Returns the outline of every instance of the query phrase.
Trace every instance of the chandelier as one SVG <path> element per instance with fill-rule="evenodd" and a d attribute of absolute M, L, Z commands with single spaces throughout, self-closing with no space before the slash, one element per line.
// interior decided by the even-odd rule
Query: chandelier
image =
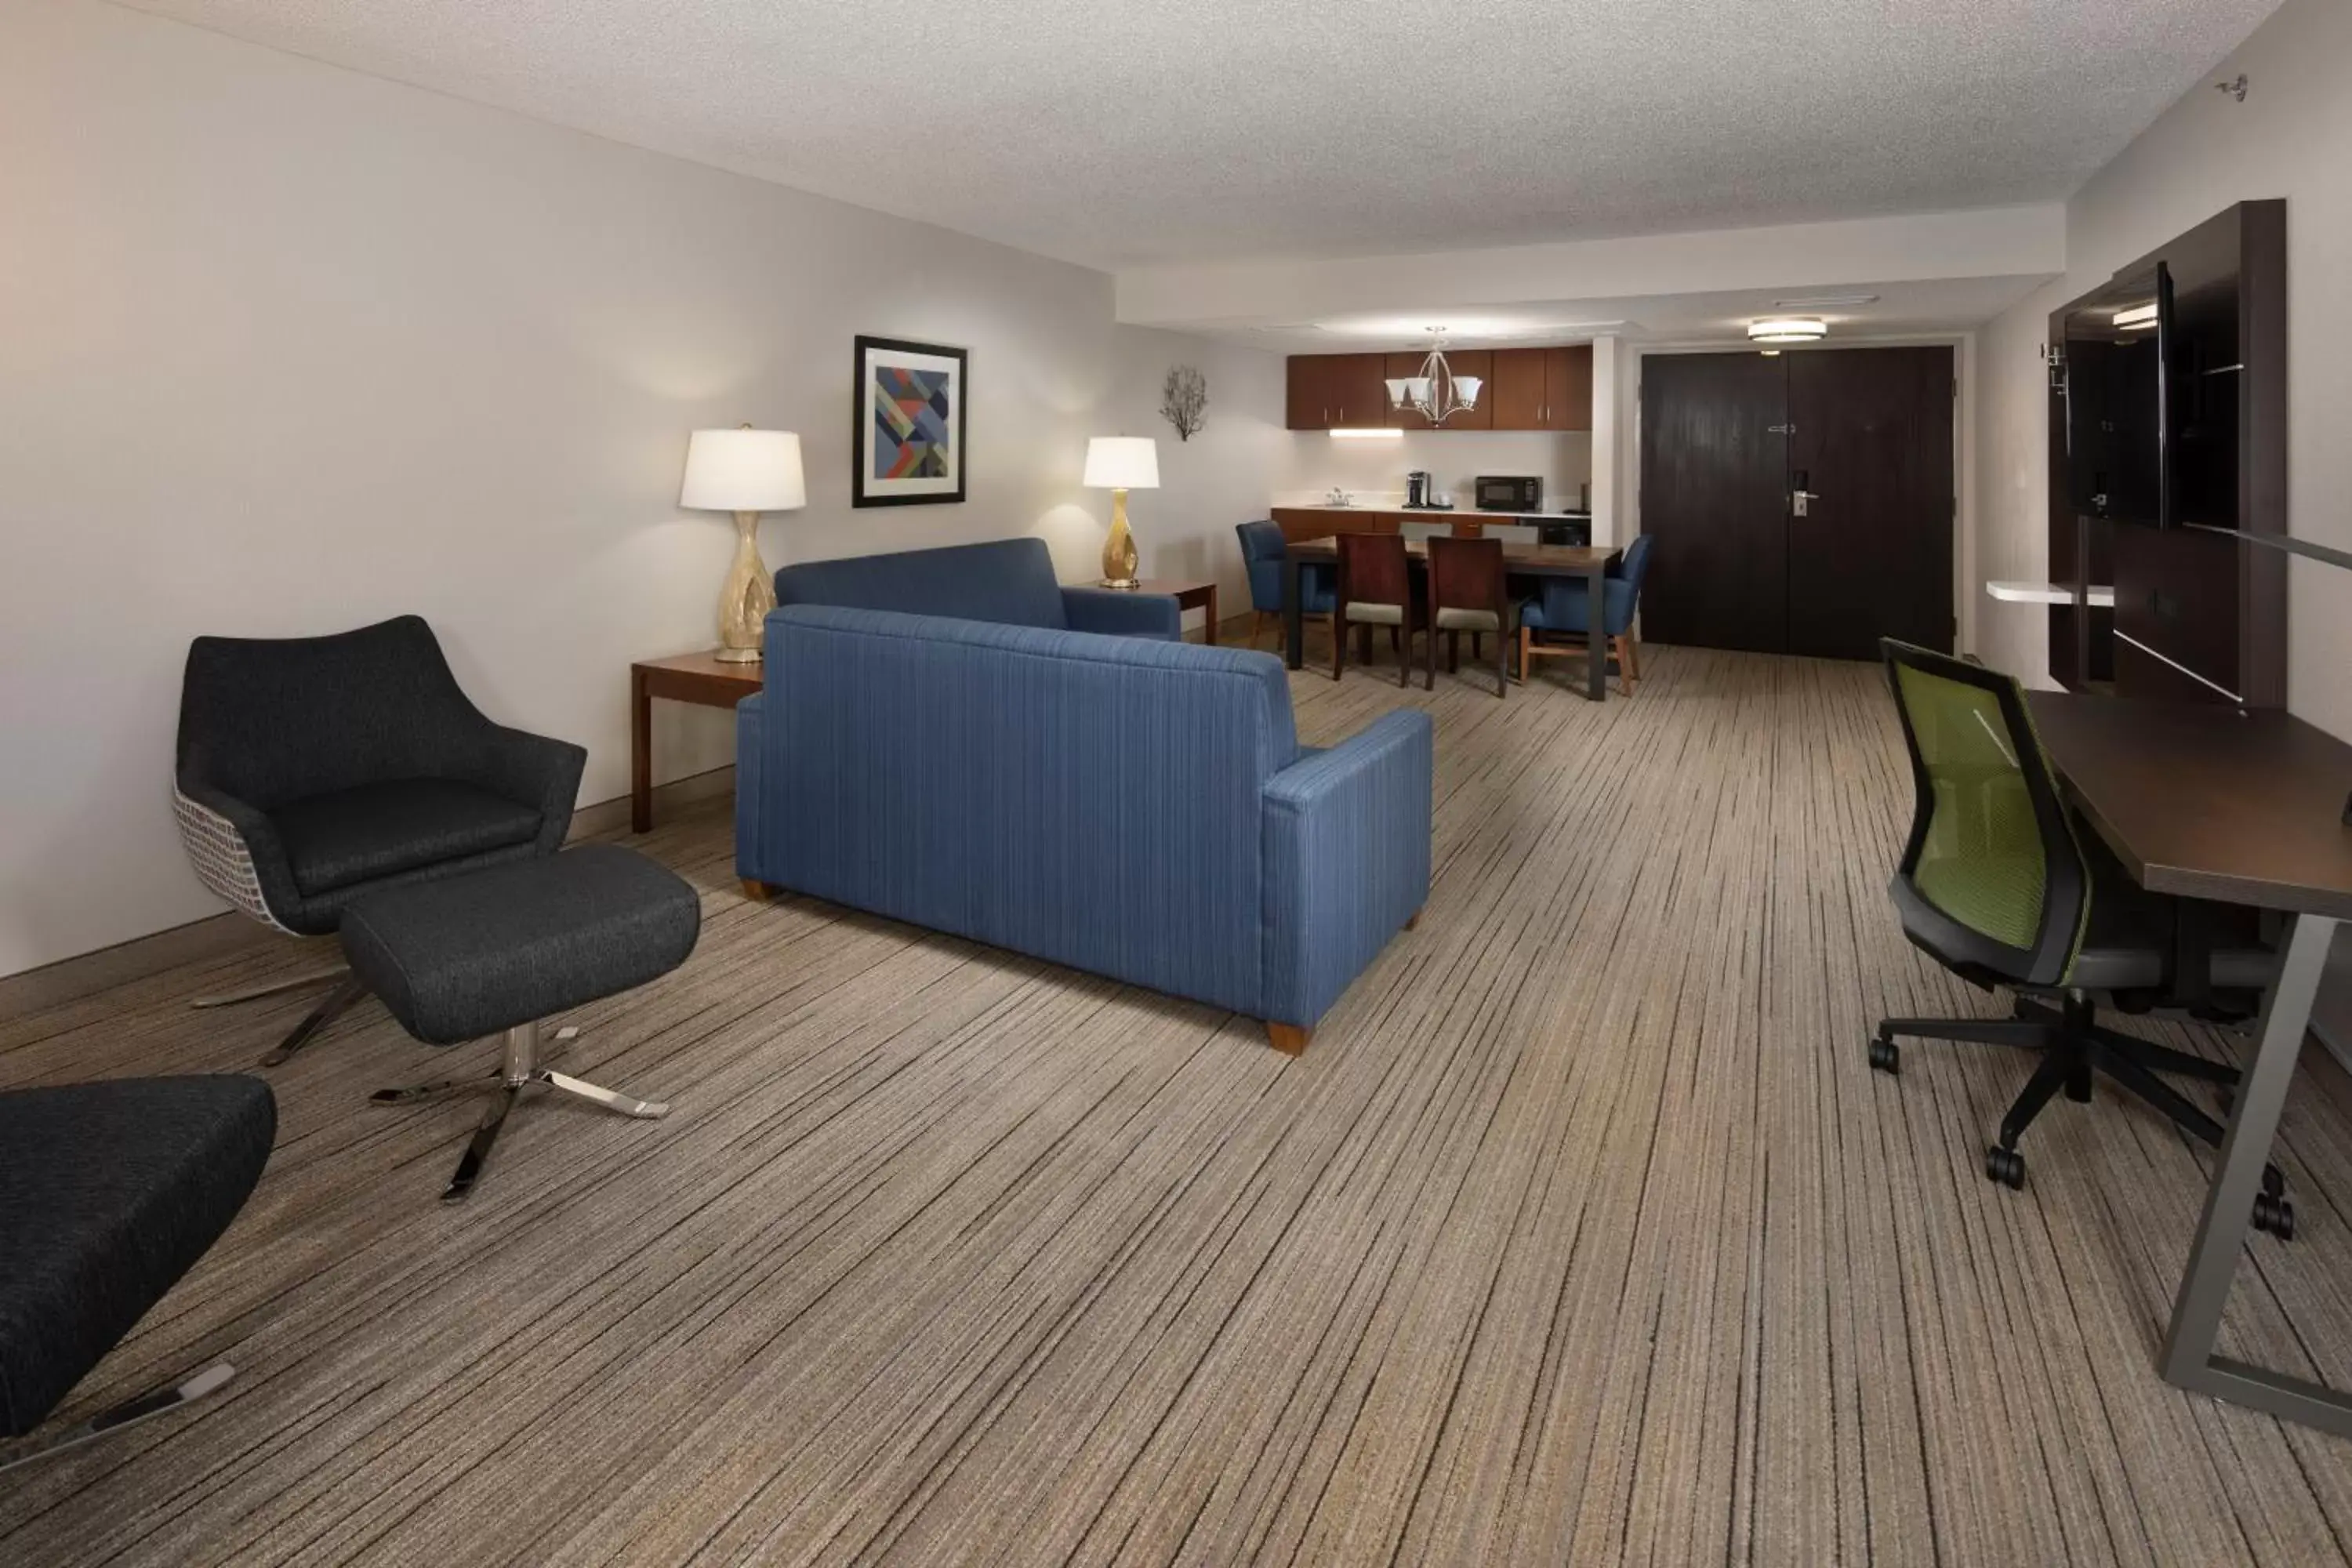
<path fill-rule="evenodd" d="M 1433 326 L 1431 348 L 1416 376 L 1385 380 L 1392 409 L 1418 413 L 1434 426 L 1442 425 L 1449 416 L 1474 409 L 1483 384 L 1479 377 L 1454 375 L 1443 351 L 1444 329 Z"/>

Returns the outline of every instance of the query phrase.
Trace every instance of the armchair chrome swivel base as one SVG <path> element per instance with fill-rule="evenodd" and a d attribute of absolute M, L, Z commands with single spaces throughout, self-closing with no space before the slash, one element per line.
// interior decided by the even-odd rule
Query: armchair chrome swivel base
<path fill-rule="evenodd" d="M 46 1436 L 35 1435 L 16 1447 L 0 1447 L 0 1473 L 108 1436 L 114 1432 L 177 1411 L 226 1387 L 236 1373 L 233 1364 L 217 1362 L 173 1385 L 154 1389 L 117 1405 L 81 1422 Z"/>
<path fill-rule="evenodd" d="M 381 1106 L 414 1104 L 452 1091 L 489 1091 L 494 1095 L 442 1196 L 445 1203 L 464 1200 L 476 1185 L 506 1120 L 526 1089 L 541 1086 L 579 1097 L 623 1115 L 637 1119 L 658 1119 L 668 1114 L 668 1103 L 635 1100 L 614 1090 L 547 1068 L 541 1062 L 541 1025 L 536 1021 L 507 1029 L 503 1063 L 499 1070 L 472 1079 L 438 1080 L 406 1088 L 378 1090 L 370 1099 Z M 558 1044 L 577 1035 L 569 1028 L 558 1032 Z"/>
<path fill-rule="evenodd" d="M 365 994 L 365 987 L 345 965 L 222 994 L 197 997 L 189 1004 L 193 1008 L 207 1010 L 257 1001 L 331 984 L 335 987 L 281 1039 L 257 1065 L 265 1068 L 280 1066 L 316 1037 L 322 1028 Z"/>
<path fill-rule="evenodd" d="M 2227 1065 L 2183 1053 L 2096 1024 L 2091 997 L 2076 990 L 2063 994 L 2056 1009 L 2023 995 L 2015 997 L 2011 1020 L 1883 1018 L 1868 1047 L 1870 1068 L 1890 1075 L 1899 1074 L 1901 1058 L 1896 1035 L 1955 1042 L 2016 1046 L 2042 1050 L 2042 1059 L 2001 1121 L 1997 1142 L 1988 1146 L 1984 1168 L 1988 1179 L 2015 1190 L 2025 1184 L 2025 1159 L 2016 1146 L 2027 1128 L 2061 1089 L 2073 1101 L 2091 1100 L 2095 1073 L 2106 1078 L 2209 1146 L 2219 1149 L 2225 1132 L 2223 1126 L 2157 1076 L 2160 1073 L 2220 1086 L 2225 1095 L 2234 1089 L 2241 1075 Z M 2277 1165 L 2265 1163 L 2251 1222 L 2284 1242 L 2295 1236 L 2294 1210 Z"/>

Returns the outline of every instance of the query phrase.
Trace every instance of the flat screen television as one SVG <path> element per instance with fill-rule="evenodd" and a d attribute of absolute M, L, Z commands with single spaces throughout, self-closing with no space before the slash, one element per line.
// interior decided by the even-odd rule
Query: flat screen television
<path fill-rule="evenodd" d="M 2151 270 L 2111 284 L 2073 309 L 2065 319 L 2063 388 L 2070 497 L 2077 515 L 2164 527 L 2176 523 L 2177 392 L 2172 368 L 2179 341 L 2172 279 L 2160 261 Z"/>

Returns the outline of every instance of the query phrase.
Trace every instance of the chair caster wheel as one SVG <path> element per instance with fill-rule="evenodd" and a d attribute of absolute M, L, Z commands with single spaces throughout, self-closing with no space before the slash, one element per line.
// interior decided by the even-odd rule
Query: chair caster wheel
<path fill-rule="evenodd" d="M 1883 1037 L 1874 1037 L 1869 1042 L 1868 1056 L 1869 1065 L 1873 1069 L 1893 1075 L 1900 1075 L 1900 1049 L 1894 1040 Z"/>
<path fill-rule="evenodd" d="M 2015 1150 L 1995 1144 L 1988 1147 L 1985 1162 L 1985 1171 L 1989 1179 L 2015 1190 L 2022 1187 L 2025 1173 L 2023 1155 Z"/>
<path fill-rule="evenodd" d="M 2291 1200 L 2266 1192 L 2257 1196 L 2253 1206 L 2252 1224 L 2255 1229 L 2266 1232 L 2283 1242 L 2293 1240 L 2295 1233 L 2294 1206 Z"/>

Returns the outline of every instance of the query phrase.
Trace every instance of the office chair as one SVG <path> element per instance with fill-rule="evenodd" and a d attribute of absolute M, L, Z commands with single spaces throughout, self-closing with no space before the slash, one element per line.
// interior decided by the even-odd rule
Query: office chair
<path fill-rule="evenodd" d="M 2012 1019 L 1882 1018 L 1868 1049 L 1870 1067 L 1891 1075 L 1900 1072 L 1898 1036 L 2041 1048 L 2043 1058 L 2006 1115 L 1984 1161 L 1987 1177 L 2014 1189 L 2024 1184 L 2021 1136 L 2060 1088 L 2077 1102 L 2090 1100 L 2095 1071 L 2106 1077 L 2215 1149 L 2224 1129 L 2157 1075 L 2164 1074 L 2234 1087 L 2234 1069 L 2097 1025 L 2094 994 L 2129 1012 L 2219 993 L 2258 991 L 2267 983 L 2273 956 L 2255 944 L 2213 945 L 2203 940 L 2207 907 L 2149 894 L 2074 832 L 2015 679 L 1957 658 L 1885 638 L 1881 644 L 1913 768 L 1916 806 L 1911 831 L 1889 889 L 1907 940 L 1953 973 L 1982 988 L 2006 987 L 2016 995 Z M 2266 1166 L 2252 1224 L 2285 1240 L 2294 1236 L 2294 1211 L 2276 1166 Z"/>
<path fill-rule="evenodd" d="M 195 637 L 185 661 L 173 799 L 184 846 L 202 882 L 247 916 L 279 931 L 309 937 L 336 933 L 343 909 L 375 889 L 556 852 L 567 834 L 586 755 L 579 746 L 499 726 L 478 710 L 459 688 L 427 623 L 411 615 L 337 635 L 286 639 Z M 331 983 L 335 987 L 259 1065 L 279 1065 L 363 993 L 344 967 L 200 1000 L 195 1006 L 220 1006 Z"/>
<path fill-rule="evenodd" d="M 1269 520 L 1257 520 L 1235 525 L 1255 610 L 1251 641 L 1268 621 L 1278 623 L 1284 609 L 1283 573 L 1287 555 L 1286 541 L 1279 525 Z M 1328 616 L 1333 613 L 1334 569 L 1321 563 L 1304 563 L 1298 574 L 1302 617 Z"/>

